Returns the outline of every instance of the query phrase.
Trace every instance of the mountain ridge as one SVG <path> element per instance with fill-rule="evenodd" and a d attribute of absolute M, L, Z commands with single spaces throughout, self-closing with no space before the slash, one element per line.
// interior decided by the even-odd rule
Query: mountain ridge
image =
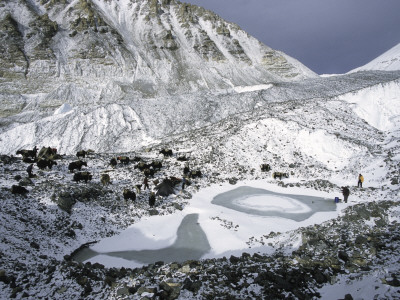
<path fill-rule="evenodd" d="M 400 43 L 390 49 L 368 63 L 352 70 L 349 73 L 360 71 L 376 70 L 389 71 L 400 70 Z"/>

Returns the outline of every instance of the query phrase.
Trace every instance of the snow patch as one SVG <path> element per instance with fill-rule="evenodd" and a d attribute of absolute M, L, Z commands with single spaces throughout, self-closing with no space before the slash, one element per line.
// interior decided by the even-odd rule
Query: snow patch
<path fill-rule="evenodd" d="M 238 86 L 234 87 L 234 90 L 238 93 L 250 92 L 254 91 L 265 90 L 273 87 L 273 85 L 271 84 L 261 84 L 263 85 L 245 86 Z"/>
<path fill-rule="evenodd" d="M 59 107 L 59 108 L 55 110 L 54 115 L 63 114 L 65 114 L 72 111 L 73 109 L 68 103 L 64 103 L 64 104 Z"/>

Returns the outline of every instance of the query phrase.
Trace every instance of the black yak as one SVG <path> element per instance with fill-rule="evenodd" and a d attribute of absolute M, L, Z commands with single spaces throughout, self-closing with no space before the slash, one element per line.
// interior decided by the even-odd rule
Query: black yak
<path fill-rule="evenodd" d="M 136 194 L 132 191 L 128 189 L 124 189 L 123 194 L 123 196 L 126 202 L 129 198 L 130 199 L 133 201 L 137 200 L 136 199 Z"/>
<path fill-rule="evenodd" d="M 87 153 L 87 151 L 83 150 L 79 151 L 76 153 L 76 155 L 78 158 L 81 157 L 85 158 L 85 157 Z"/>
<path fill-rule="evenodd" d="M 171 156 L 173 155 L 173 153 L 171 149 L 162 149 L 159 153 L 164 155 L 164 157 Z"/>
<path fill-rule="evenodd" d="M 38 168 L 42 170 L 44 170 L 46 167 L 51 170 L 53 165 L 57 165 L 57 162 L 56 162 L 51 159 L 44 158 L 40 158 L 36 163 Z"/>
<path fill-rule="evenodd" d="M 189 159 L 184 155 L 182 156 L 177 157 L 177 160 L 180 161 L 188 161 Z"/>
<path fill-rule="evenodd" d="M 161 161 L 152 161 L 150 165 L 152 167 L 153 167 L 154 170 L 159 170 L 163 167 Z"/>
<path fill-rule="evenodd" d="M 113 167 L 115 167 L 117 165 L 117 161 L 116 158 L 112 158 L 110 161 L 110 165 Z"/>
<path fill-rule="evenodd" d="M 29 192 L 25 187 L 17 185 L 12 185 L 11 189 L 11 193 L 14 194 L 25 195 Z"/>
<path fill-rule="evenodd" d="M 278 172 L 274 172 L 272 176 L 273 176 L 274 180 L 275 179 L 279 177 L 280 180 L 282 180 L 282 177 L 287 178 L 289 178 L 289 174 L 288 173 Z"/>
<path fill-rule="evenodd" d="M 141 161 L 142 162 L 139 162 L 136 166 L 135 164 L 134 169 L 139 169 L 140 171 L 144 171 L 146 169 L 150 168 L 150 165 Z"/>
<path fill-rule="evenodd" d="M 192 179 L 199 177 L 200 179 L 202 176 L 202 172 L 199 170 L 195 171 L 193 171 L 189 172 L 189 178 L 193 178 Z"/>
<path fill-rule="evenodd" d="M 32 149 L 34 150 L 28 150 L 22 149 L 17 151 L 16 154 L 18 155 L 22 155 L 23 158 L 27 158 L 29 157 L 34 159 L 36 158 L 38 149 L 37 150 L 36 146 Z"/>
<path fill-rule="evenodd" d="M 85 182 L 86 183 L 91 180 L 92 180 L 92 174 L 89 172 L 78 172 L 76 173 L 75 173 L 73 177 L 73 181 L 80 182 L 78 181 L 84 180 Z"/>
<path fill-rule="evenodd" d="M 80 171 L 82 167 L 82 166 L 86 166 L 87 168 L 87 162 L 86 162 L 79 160 L 77 161 L 71 162 L 68 167 L 69 171 L 72 172 L 76 169 Z"/>
<path fill-rule="evenodd" d="M 271 170 L 271 168 L 269 164 L 261 164 L 260 167 L 262 172 L 267 172 Z"/>
<path fill-rule="evenodd" d="M 118 156 L 117 159 L 118 160 L 122 163 L 125 164 L 129 164 L 130 161 L 129 157 L 125 156 Z"/>

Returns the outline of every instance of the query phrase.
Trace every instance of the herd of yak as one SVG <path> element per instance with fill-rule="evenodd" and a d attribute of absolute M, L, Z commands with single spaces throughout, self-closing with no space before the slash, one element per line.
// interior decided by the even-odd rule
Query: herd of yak
<path fill-rule="evenodd" d="M 57 153 L 57 149 L 49 147 L 42 147 L 39 152 L 36 146 L 31 150 L 19 150 L 15 153 L 22 156 L 22 161 L 29 164 L 27 171 L 30 177 L 36 176 L 32 172 L 32 167 L 35 162 L 39 169 L 43 170 L 47 168 L 50 169 L 58 163 L 55 161 L 64 157 Z M 115 168 L 118 164 L 125 165 L 135 163 L 134 168 L 140 170 L 145 177 L 144 184 L 146 189 L 147 177 L 153 177 L 155 173 L 161 170 L 163 166 L 161 161 L 156 160 L 149 163 L 136 156 L 133 158 L 126 156 L 118 156 L 111 159 L 109 163 L 111 167 Z M 158 180 L 154 181 L 156 184 L 157 195 L 162 196 L 167 196 L 173 192 L 175 186 L 182 183 L 182 189 L 185 184 L 191 184 L 188 179 L 192 179 L 203 176 L 200 170 L 190 170 L 189 165 L 185 164 L 183 171 L 183 178 L 172 177 L 166 178 L 159 184 Z M 76 153 L 77 160 L 69 163 L 68 168 L 69 172 L 73 173 L 73 181 L 78 182 L 83 181 L 86 183 L 92 180 L 93 176 L 89 171 L 82 171 L 83 166 L 87 167 L 87 162 L 80 159 L 92 153 L 92 150 L 81 150 Z M 135 201 L 136 197 L 135 192 L 128 189 L 124 189 L 123 194 L 124 199 Z M 29 191 L 22 186 L 17 185 L 13 185 L 11 191 L 14 194 L 25 194 Z M 111 183 L 111 179 L 108 173 L 102 173 L 100 176 L 100 181 L 103 185 L 107 185 Z M 289 177 L 288 173 L 278 172 L 272 172 L 273 179 L 279 178 L 280 179 Z M 162 149 L 159 153 L 166 157 L 174 156 L 172 150 L 168 149 Z M 262 172 L 268 172 L 272 169 L 269 164 L 262 164 L 260 167 Z M 151 191 L 149 201 L 150 206 L 154 206 L 155 194 Z M 177 161 L 188 161 L 187 156 L 178 156 Z M 137 194 L 139 193 L 142 185 L 140 184 L 135 186 Z"/>
<path fill-rule="evenodd" d="M 39 152 L 36 146 L 31 150 L 19 150 L 15 153 L 22 156 L 22 161 L 29 164 L 27 170 L 29 177 L 36 177 L 32 172 L 32 168 L 35 163 L 40 170 L 50 169 L 58 163 L 55 161 L 63 158 L 63 156 L 57 153 L 57 149 L 49 147 L 42 147 Z M 161 161 L 157 160 L 146 162 L 139 157 L 131 158 L 127 156 L 118 156 L 111 159 L 109 163 L 111 167 L 115 168 L 118 164 L 122 165 L 135 164 L 134 168 L 140 170 L 143 174 L 145 178 L 144 185 L 148 177 L 153 177 L 155 173 L 161 170 L 163 166 Z M 87 167 L 87 162 L 81 159 L 93 153 L 93 150 L 81 150 L 76 153 L 77 160 L 70 162 L 68 166 L 69 173 L 73 173 L 73 181 L 78 182 L 83 181 L 86 183 L 93 179 L 93 175 L 88 171 L 82 171 L 82 167 Z M 166 178 L 159 184 L 158 180 L 153 181 L 158 185 L 155 187 L 157 194 L 151 193 L 149 200 L 150 207 L 154 205 L 155 195 L 167 196 L 173 192 L 175 186 L 183 181 L 181 178 L 173 177 Z M 187 163 L 182 171 L 185 178 L 184 183 L 189 184 L 188 179 L 192 179 L 203 176 L 200 170 L 190 170 Z M 17 185 L 13 185 L 10 191 L 14 194 L 25 194 L 29 191 L 22 186 Z M 128 189 L 124 189 L 123 194 L 124 199 L 135 201 L 136 197 L 135 192 Z M 107 172 L 100 174 L 100 181 L 103 185 L 107 185 L 111 183 L 111 178 Z M 172 150 L 168 149 L 162 149 L 159 153 L 165 157 L 169 157 L 173 156 Z M 189 161 L 185 156 L 181 156 L 176 159 L 182 161 Z M 142 185 L 140 184 L 135 186 L 137 194 L 139 193 Z"/>

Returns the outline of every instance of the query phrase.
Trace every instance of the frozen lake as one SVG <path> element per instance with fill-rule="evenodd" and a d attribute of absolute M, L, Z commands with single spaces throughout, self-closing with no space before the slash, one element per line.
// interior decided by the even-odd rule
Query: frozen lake
<path fill-rule="evenodd" d="M 297 195 L 278 193 L 259 188 L 250 187 L 246 186 L 242 186 L 215 196 L 211 202 L 213 204 L 223 206 L 227 208 L 248 214 L 273 217 L 279 217 L 293 220 L 298 222 L 305 220 L 315 213 L 325 211 L 332 211 L 336 209 L 335 203 L 329 199 L 319 197 L 302 195 Z"/>
<path fill-rule="evenodd" d="M 216 257 L 230 252 L 245 251 L 246 243 L 250 237 L 261 233 L 266 234 L 275 227 L 285 229 L 289 229 L 302 226 L 305 220 L 311 219 L 314 214 L 336 211 L 336 205 L 333 199 L 307 195 L 287 194 L 256 187 L 244 186 L 239 187 L 221 192 L 217 189 L 210 193 L 206 191 L 194 198 L 185 210 L 174 215 L 150 217 L 135 224 L 118 235 L 103 240 L 89 248 L 85 248 L 74 255 L 73 259 L 82 262 L 96 262 L 109 266 L 117 266 L 134 267 L 161 261 L 166 262 L 181 262 L 192 259 L 196 260 L 205 257 Z"/>

